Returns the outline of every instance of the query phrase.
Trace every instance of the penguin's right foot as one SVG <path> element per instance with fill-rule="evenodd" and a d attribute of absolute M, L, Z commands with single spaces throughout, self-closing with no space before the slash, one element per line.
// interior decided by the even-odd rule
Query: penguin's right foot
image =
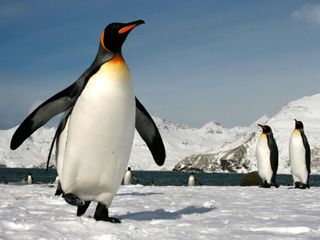
<path fill-rule="evenodd" d="M 99 203 L 98 204 L 94 215 L 94 219 L 96 219 L 98 221 L 107 221 L 113 223 L 121 223 L 120 219 L 113 217 L 109 217 L 108 210 L 107 206 L 105 204 Z"/>
<path fill-rule="evenodd" d="M 295 187 L 296 188 L 300 188 L 301 183 L 300 182 L 296 182 L 294 183 Z"/>
<path fill-rule="evenodd" d="M 303 189 L 310 188 L 310 186 L 307 182 L 307 184 L 305 184 L 301 182 L 296 182 L 294 183 L 295 187 L 296 188 Z"/>
<path fill-rule="evenodd" d="M 266 182 L 262 182 L 264 183 L 258 187 L 265 188 L 270 188 L 271 186 L 271 184 L 269 184 L 265 181 Z"/>
<path fill-rule="evenodd" d="M 85 201 L 85 204 L 83 205 L 78 206 L 77 209 L 77 216 L 79 216 L 79 217 L 83 215 L 85 213 L 89 206 L 91 202 L 92 201 Z"/>

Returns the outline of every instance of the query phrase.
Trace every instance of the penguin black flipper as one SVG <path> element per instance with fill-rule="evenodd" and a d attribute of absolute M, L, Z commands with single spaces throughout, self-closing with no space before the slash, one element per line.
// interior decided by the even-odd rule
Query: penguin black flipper
<path fill-rule="evenodd" d="M 268 142 L 268 146 L 270 150 L 270 160 L 271 168 L 273 173 L 272 178 L 272 184 L 277 185 L 276 180 L 276 175 L 278 167 L 278 150 L 277 145 L 273 136 L 274 135 L 268 134 L 268 138 L 267 136 Z"/>
<path fill-rule="evenodd" d="M 273 137 L 268 137 L 268 143 L 270 151 L 270 158 L 271 164 L 271 168 L 273 172 L 277 172 L 278 166 L 278 149 L 275 141 Z"/>
<path fill-rule="evenodd" d="M 11 149 L 14 150 L 20 146 L 23 142 L 39 128 L 49 121 L 53 117 L 65 111 L 72 106 L 73 106 L 77 99 L 79 91 L 82 91 L 79 89 L 80 85 L 76 82 L 70 86 L 47 100 L 32 112 L 22 123 L 15 132 L 12 138 L 10 146 Z"/>
<path fill-rule="evenodd" d="M 64 129 L 67 123 L 67 121 L 73 109 L 74 108 L 71 108 L 67 110 L 62 117 L 60 122 L 57 128 L 53 139 L 51 144 L 47 160 L 46 171 L 47 173 L 51 157 L 51 156 L 53 149 L 55 141 L 56 143 L 56 152 L 58 152 L 59 138 L 61 133 Z"/>
<path fill-rule="evenodd" d="M 310 147 L 306 136 L 305 135 L 303 131 L 300 131 L 303 142 L 303 144 L 305 148 L 306 165 L 308 173 L 309 175 L 311 171 L 310 164 L 311 164 L 310 161 L 311 156 L 309 155 L 311 155 L 310 151 Z"/>
<path fill-rule="evenodd" d="M 164 165 L 165 157 L 166 157 L 165 148 L 160 134 L 158 129 L 150 115 L 144 107 L 136 97 L 136 121 L 135 126 L 139 134 L 146 143 L 151 152 L 154 159 L 156 163 L 160 166 Z"/>

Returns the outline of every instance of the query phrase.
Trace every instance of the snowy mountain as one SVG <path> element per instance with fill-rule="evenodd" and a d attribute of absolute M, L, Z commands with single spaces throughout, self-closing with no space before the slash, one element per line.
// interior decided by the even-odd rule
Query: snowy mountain
<path fill-rule="evenodd" d="M 281 109 L 278 113 L 269 119 L 265 118 L 259 120 L 249 128 L 248 133 L 243 137 L 229 144 L 218 150 L 213 149 L 203 154 L 195 154 L 187 157 L 181 161 L 175 166 L 175 170 L 193 170 L 212 171 L 245 172 L 252 171 L 257 169 L 256 162 L 256 144 L 261 131 L 256 124 L 258 123 L 270 125 L 273 130 L 273 133 L 279 149 L 279 164 L 278 173 L 290 173 L 289 158 L 289 139 L 295 125 L 294 118 L 301 120 L 304 124 L 305 133 L 308 139 L 312 151 L 311 168 L 313 173 L 320 173 L 320 93 L 309 97 L 305 97 L 291 102 L 286 106 Z"/>
<path fill-rule="evenodd" d="M 141 169 L 146 170 L 172 170 L 176 163 L 186 156 L 197 153 L 202 153 L 214 149 L 219 149 L 224 145 L 232 142 L 246 134 L 248 128 L 239 128 L 227 129 L 216 123 L 210 122 L 198 129 L 194 128 L 190 128 L 184 125 L 171 123 L 171 122 L 155 117 L 154 119 L 163 138 L 166 149 L 167 157 L 164 166 L 158 167 L 154 162 L 151 154 L 146 145 L 137 132 L 136 132 L 129 164 L 135 170 Z M 55 128 L 47 128 L 43 127 L 38 130 L 15 151 L 9 149 L 11 138 L 16 128 L 0 131 L 0 166 L 5 167 L 37 167 L 44 168 L 46 161 L 49 149 L 55 130 Z M 55 163 L 52 159 L 51 164 Z"/>
<path fill-rule="evenodd" d="M 289 173 L 290 171 L 288 152 L 289 139 L 294 127 L 294 118 L 303 121 L 312 152 L 312 173 L 320 173 L 320 94 L 293 101 L 281 109 L 279 113 L 270 118 L 264 116 L 248 127 L 236 127 L 229 129 L 222 126 L 218 123 L 210 122 L 199 128 L 190 128 L 185 125 L 173 123 L 157 117 L 154 117 L 155 122 L 159 129 L 165 144 L 167 156 L 164 166 L 158 167 L 154 162 L 151 154 L 146 145 L 137 132 L 136 132 L 129 164 L 134 170 L 194 170 L 224 172 L 247 172 L 256 170 L 256 161 L 255 150 L 258 137 L 261 131 L 256 124 L 269 124 L 273 130 L 274 136 L 278 145 L 279 153 L 279 173 Z M 44 167 L 52 138 L 56 128 L 44 128 L 38 130 L 15 151 L 9 149 L 11 137 L 16 128 L 0 131 L 0 167 Z"/>

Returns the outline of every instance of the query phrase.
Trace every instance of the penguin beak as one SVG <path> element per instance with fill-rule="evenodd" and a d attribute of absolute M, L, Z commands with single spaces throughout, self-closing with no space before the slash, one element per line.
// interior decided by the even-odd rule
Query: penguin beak
<path fill-rule="evenodd" d="M 296 123 L 298 120 L 294 119 Z"/>
<path fill-rule="evenodd" d="M 135 21 L 125 24 L 125 26 L 119 29 L 118 33 L 121 34 L 127 33 L 129 32 L 137 26 L 146 23 L 142 20 L 139 20 Z"/>
<path fill-rule="evenodd" d="M 263 129 L 263 125 L 259 124 L 257 125 Z"/>

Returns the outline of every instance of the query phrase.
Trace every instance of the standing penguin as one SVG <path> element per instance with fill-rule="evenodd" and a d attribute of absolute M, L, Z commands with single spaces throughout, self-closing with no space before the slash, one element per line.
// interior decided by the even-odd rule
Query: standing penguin
<path fill-rule="evenodd" d="M 189 177 L 188 180 L 188 186 L 195 186 L 195 177 L 193 172 L 192 172 Z"/>
<path fill-rule="evenodd" d="M 273 136 L 272 129 L 267 125 L 263 125 L 257 124 L 262 128 L 262 132 L 258 140 L 256 148 L 257 162 L 258 172 L 263 182 L 262 187 L 268 188 L 272 186 L 279 187 L 276 181 L 276 175 L 278 167 L 278 150 L 276 142 Z"/>
<path fill-rule="evenodd" d="M 53 140 L 56 146 L 56 154 L 57 170 L 60 180 L 60 185 L 63 196 L 68 203 L 78 206 L 77 216 L 83 215 L 92 201 L 98 202 L 94 217 L 97 220 L 109 221 L 115 223 L 120 223 L 120 219 L 109 217 L 108 209 L 121 183 L 123 173 L 127 167 L 133 141 L 135 127 L 150 150 L 156 163 L 161 166 L 165 159 L 165 149 L 159 132 L 151 117 L 143 106 L 135 96 L 128 67 L 122 55 L 122 46 L 131 30 L 144 23 L 143 19 L 129 23 L 113 23 L 108 25 L 101 34 L 98 52 L 92 64 L 79 78 L 76 82 L 47 100 L 36 109 L 23 121 L 14 134 L 11 141 L 11 149 L 16 149 L 35 131 L 54 116 L 60 113 L 64 113 Z M 49 160 L 53 144 L 49 153 Z"/>
<path fill-rule="evenodd" d="M 302 188 L 300 189 L 310 188 L 309 182 L 310 166 L 310 147 L 307 138 L 304 133 L 304 128 L 302 122 L 295 119 L 295 128 L 291 136 L 289 146 L 289 156 L 292 174 L 295 188 Z"/>
<path fill-rule="evenodd" d="M 129 166 L 125 173 L 123 180 L 123 185 L 131 185 L 133 176 L 132 175 L 131 169 Z"/>
<path fill-rule="evenodd" d="M 31 173 L 27 173 L 29 174 L 24 178 L 26 179 L 24 179 L 26 184 L 34 184 L 34 180 L 32 174 Z"/>

